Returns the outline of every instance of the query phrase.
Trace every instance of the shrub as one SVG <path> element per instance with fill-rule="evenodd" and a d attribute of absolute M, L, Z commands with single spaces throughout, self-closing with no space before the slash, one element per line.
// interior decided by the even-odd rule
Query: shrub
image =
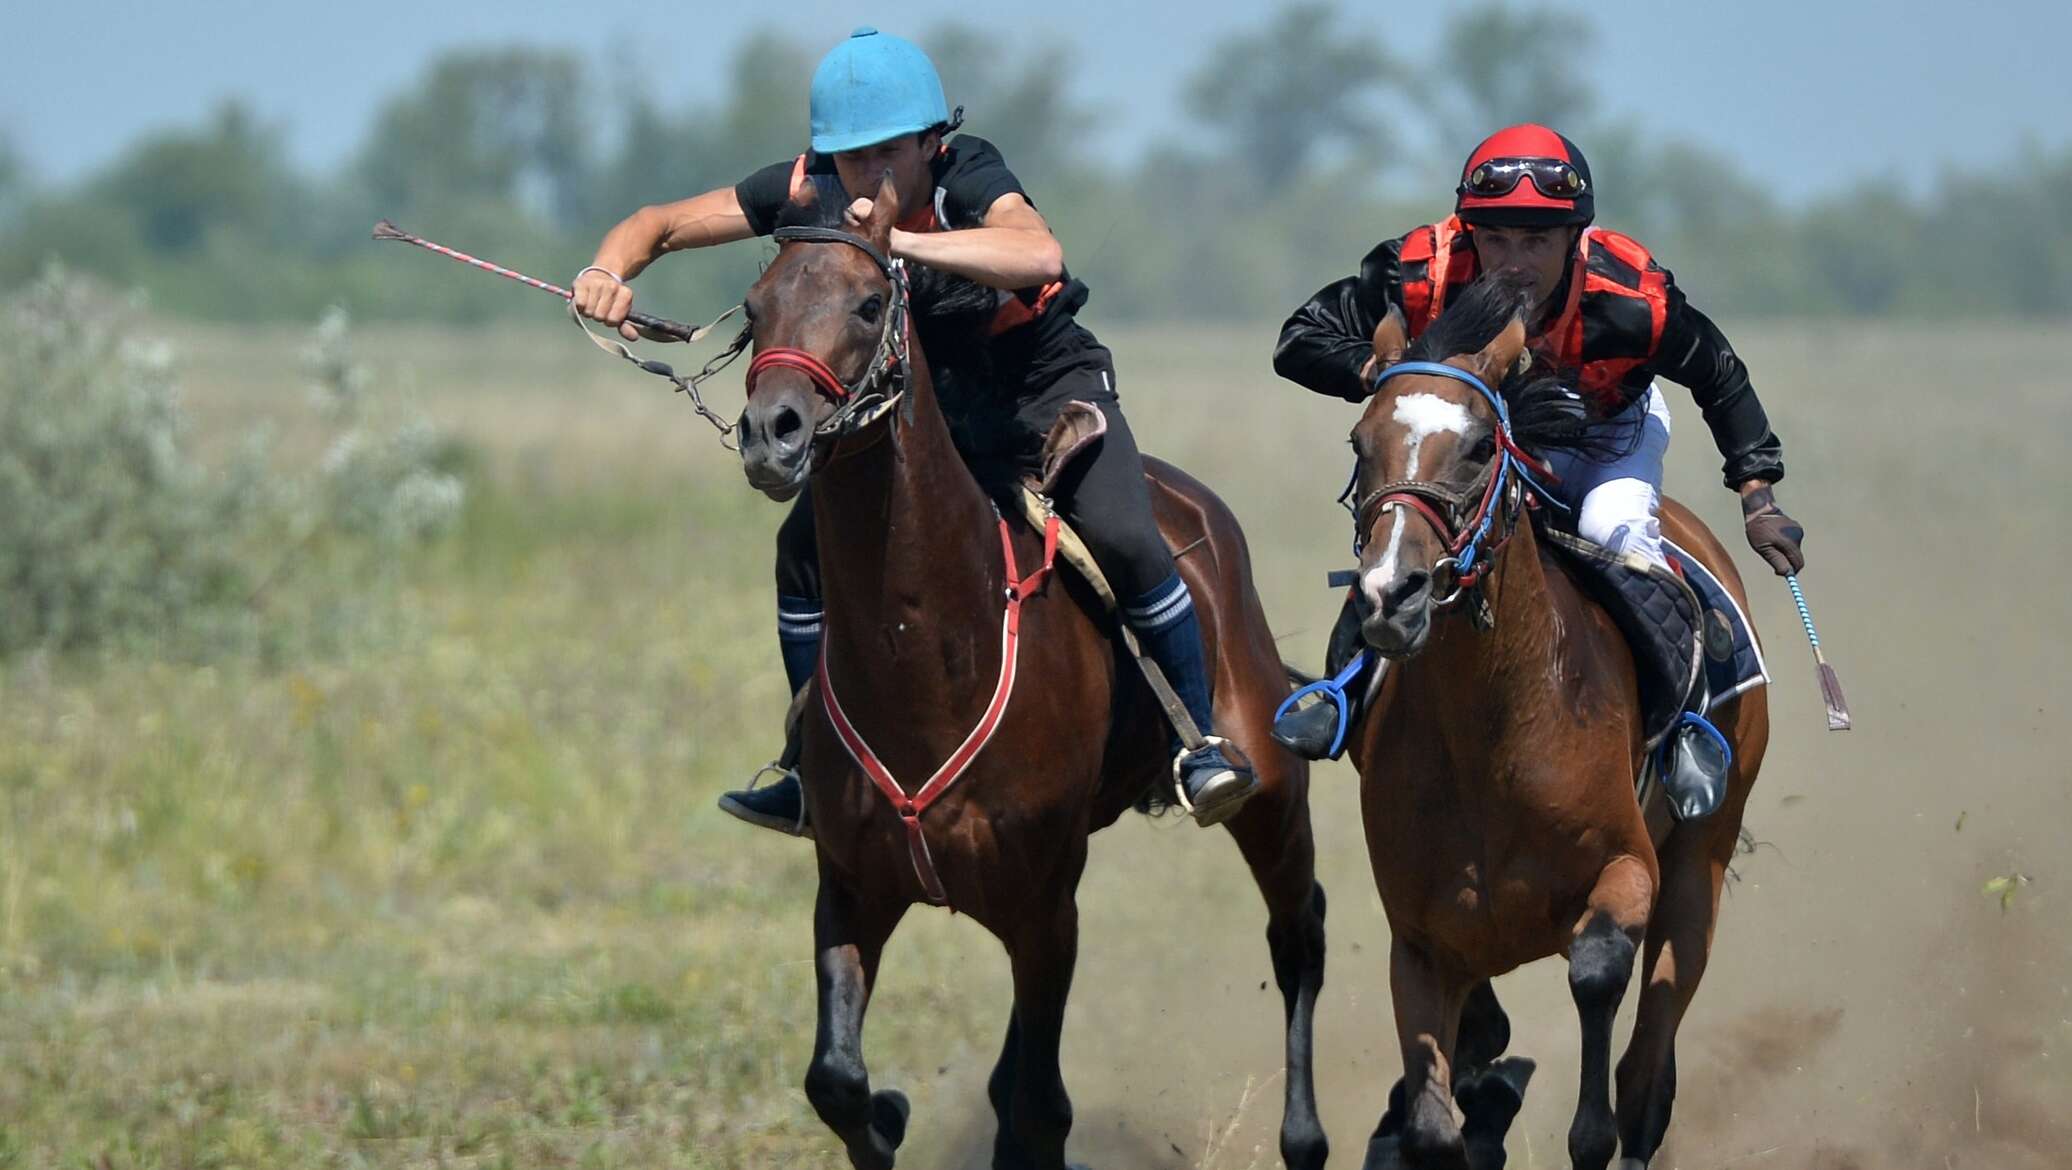
<path fill-rule="evenodd" d="M 222 467 L 206 467 L 190 456 L 172 348 L 143 334 L 137 306 L 52 266 L 0 309 L 0 656 L 31 648 L 58 650 L 145 644 L 188 655 L 252 646 L 267 617 L 292 623 L 291 606 L 261 610 L 253 602 L 293 579 L 302 553 L 323 543 L 332 585 L 341 571 L 370 578 L 391 576 L 396 546 L 437 535 L 458 515 L 463 496 L 452 443 L 423 423 L 410 422 L 383 433 L 371 425 L 367 372 L 351 359 L 348 321 L 335 309 L 320 322 L 306 359 L 318 407 L 337 430 L 315 471 L 272 467 L 264 435 L 251 435 Z"/>

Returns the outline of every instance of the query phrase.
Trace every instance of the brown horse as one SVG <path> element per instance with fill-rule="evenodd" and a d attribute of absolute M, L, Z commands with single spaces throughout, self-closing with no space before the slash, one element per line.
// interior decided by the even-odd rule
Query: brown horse
<path fill-rule="evenodd" d="M 987 1086 L 998 1117 L 995 1168 L 1061 1169 L 1072 1114 L 1059 1066 L 1060 1033 L 1077 951 L 1076 888 L 1087 858 L 1088 836 L 1172 783 L 1162 713 L 1078 577 L 1052 574 L 1020 610 L 1017 679 L 995 730 L 961 779 L 925 811 L 913 849 L 904 820 L 863 770 L 821 700 L 808 702 L 800 770 L 815 832 L 821 878 L 814 920 L 819 1030 L 804 1089 L 857 1168 L 889 1169 L 908 1122 L 904 1096 L 871 1088 L 859 1042 L 884 943 L 911 903 L 938 900 L 980 922 L 1003 942 L 1011 960 L 1015 1000 L 1005 1045 Z M 909 792 L 955 753 L 984 718 L 1003 672 L 1003 595 L 1011 582 L 994 502 L 959 456 L 907 320 L 906 273 L 885 251 L 899 209 L 889 180 L 856 234 L 822 226 L 779 231 L 779 252 L 746 297 L 758 353 L 742 423 L 744 468 L 752 485 L 784 499 L 810 478 L 826 610 L 823 674 L 850 726 Z M 1250 576 L 1247 547 L 1232 514 L 1204 486 L 1173 467 L 1150 461 L 1157 518 L 1199 607 L 1215 676 L 1215 724 L 1253 761 L 1261 788 L 1228 824 L 1266 899 L 1271 962 L 1285 1001 L 1287 1081 L 1281 1147 L 1289 1167 L 1312 1170 L 1326 1158 L 1311 1076 L 1312 1015 L 1324 962 L 1323 890 L 1316 884 L 1305 765 L 1270 741 L 1267 725 L 1287 683 Z M 1008 547 L 1023 579 L 1044 561 L 1042 538 L 1018 525 Z"/>
<path fill-rule="evenodd" d="M 1396 665 L 1354 742 L 1371 864 L 1392 932 L 1390 979 L 1405 1074 L 1370 1146 L 1368 1166 L 1501 1167 L 1502 1139 L 1524 1088 L 1513 1061 L 1508 1090 L 1489 1095 L 1485 1067 L 1503 1049 L 1509 1029 L 1487 980 L 1542 956 L 1565 953 L 1582 1032 L 1581 1095 L 1568 1140 L 1578 1170 L 1602 1170 L 1622 1145 L 1624 1169 L 1645 1167 L 1665 1134 L 1675 1090 L 1674 1037 L 1704 970 L 1726 870 L 1768 738 L 1767 701 L 1759 688 L 1713 711 L 1735 750 L 1727 800 L 1711 817 L 1682 824 L 1644 815 L 1635 795 L 1644 742 L 1634 663 L 1613 620 L 1554 563 L 1520 511 L 1523 489 L 1491 488 L 1512 438 L 1527 449 L 1583 434 L 1580 410 L 1550 379 L 1532 383 L 1517 369 L 1526 339 L 1516 288 L 1484 281 L 1420 337 L 1409 357 L 1448 366 L 1494 389 L 1508 405 L 1510 422 L 1472 382 L 1411 364 L 1382 384 L 1354 431 L 1361 499 L 1363 636 Z M 1746 602 L 1728 553 L 1686 508 L 1665 501 L 1662 527 Z M 1618 1068 L 1617 1114 L 1608 1085 L 1612 1022 L 1643 946 L 1645 980 L 1634 1033 Z M 1465 591 L 1448 553 L 1488 516 L 1479 581 Z M 1390 315 L 1373 338 L 1379 368 L 1396 365 L 1407 349 L 1401 315 Z M 1465 1110 L 1465 1133 L 1452 1111 L 1456 1096 Z"/>

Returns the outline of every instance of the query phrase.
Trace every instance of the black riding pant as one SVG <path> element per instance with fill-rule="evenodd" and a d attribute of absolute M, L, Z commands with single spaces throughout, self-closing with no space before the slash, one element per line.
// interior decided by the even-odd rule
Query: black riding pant
<path fill-rule="evenodd" d="M 1095 347 L 1081 360 L 1073 362 L 1037 392 L 1014 397 L 988 386 L 965 396 L 948 389 L 940 395 L 958 450 L 973 467 L 1038 470 L 1042 443 L 1064 404 L 1077 399 L 1099 408 L 1108 423 L 1105 435 L 1074 461 L 1057 487 L 1059 512 L 1081 536 L 1121 600 L 1144 597 L 1172 578 L 1175 561 L 1156 526 L 1141 456 L 1115 393 L 1112 363 L 1105 348 Z M 815 601 L 822 597 L 810 496 L 803 491 L 778 531 L 776 579 L 780 596 Z"/>

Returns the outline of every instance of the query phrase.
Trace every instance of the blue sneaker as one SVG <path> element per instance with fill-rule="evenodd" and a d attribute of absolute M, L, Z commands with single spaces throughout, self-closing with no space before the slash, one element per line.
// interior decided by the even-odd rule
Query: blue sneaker
<path fill-rule="evenodd" d="M 727 792 L 719 798 L 718 805 L 724 811 L 748 823 L 797 837 L 811 838 L 812 834 L 800 782 L 795 772 L 786 769 L 775 783 L 759 788 L 753 781 L 749 788 Z M 774 765 L 757 773 L 757 781 L 766 772 L 774 770 Z"/>
<path fill-rule="evenodd" d="M 1205 745 L 1192 751 L 1184 750 L 1175 757 L 1173 769 L 1181 804 L 1201 826 L 1207 827 L 1229 819 L 1259 789 L 1256 777 L 1249 768 L 1232 762 L 1221 749 L 1228 741 L 1212 735 Z"/>

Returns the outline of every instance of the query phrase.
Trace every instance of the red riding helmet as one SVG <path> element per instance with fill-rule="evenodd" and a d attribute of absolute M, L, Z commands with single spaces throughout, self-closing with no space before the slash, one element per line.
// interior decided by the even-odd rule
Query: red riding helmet
<path fill-rule="evenodd" d="M 1536 228 L 1588 224 L 1594 219 L 1594 196 L 1588 163 L 1576 144 L 1551 129 L 1535 124 L 1521 124 L 1498 131 L 1477 146 L 1464 165 L 1454 213 L 1465 223 L 1495 226 Z"/>

